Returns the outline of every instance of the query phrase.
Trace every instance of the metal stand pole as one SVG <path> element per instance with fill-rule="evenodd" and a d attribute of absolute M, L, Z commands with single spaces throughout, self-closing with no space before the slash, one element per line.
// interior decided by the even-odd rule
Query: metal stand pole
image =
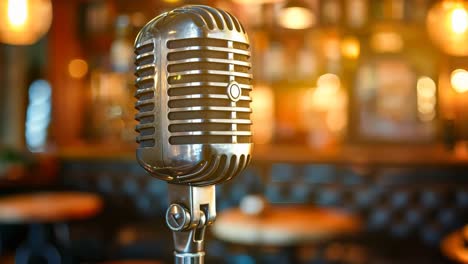
<path fill-rule="evenodd" d="M 169 194 L 170 205 L 166 213 L 166 222 L 169 228 L 173 231 L 174 245 L 175 250 L 174 255 L 176 264 L 203 264 L 205 255 L 204 246 L 204 236 L 207 227 L 213 223 L 216 217 L 215 190 L 215 185 L 201 187 L 182 185 L 177 185 L 169 184 Z"/>

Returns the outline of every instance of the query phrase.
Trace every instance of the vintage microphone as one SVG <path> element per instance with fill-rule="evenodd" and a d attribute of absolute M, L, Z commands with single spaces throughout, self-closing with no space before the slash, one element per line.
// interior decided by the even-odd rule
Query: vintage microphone
<path fill-rule="evenodd" d="M 135 41 L 136 65 L 136 107 L 138 111 L 136 118 L 139 122 L 135 129 L 140 133 L 136 141 L 140 144 L 136 151 L 138 163 L 155 177 L 168 182 L 170 205 L 166 213 L 166 223 L 173 232 L 175 263 L 204 263 L 204 234 L 207 226 L 213 223 L 216 217 L 215 194 L 215 184 L 224 182 L 238 175 L 250 162 L 252 146 L 250 95 L 252 78 L 248 37 L 243 27 L 235 17 L 224 11 L 203 5 L 189 5 L 159 15 L 142 28 Z"/>

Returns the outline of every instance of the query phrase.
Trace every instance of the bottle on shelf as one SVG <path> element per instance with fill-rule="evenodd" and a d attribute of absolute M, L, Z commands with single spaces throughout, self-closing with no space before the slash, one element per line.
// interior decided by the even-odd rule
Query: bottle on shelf
<path fill-rule="evenodd" d="M 435 124 L 437 99 L 436 71 L 437 57 L 431 45 L 420 45 L 429 42 L 424 29 L 418 22 L 418 16 L 412 16 L 407 10 L 408 6 L 413 1 L 399 0 L 386 0 L 382 1 L 369 1 L 370 19 L 364 28 L 356 31 L 360 45 L 360 56 L 355 65 L 348 64 L 347 72 L 348 80 L 351 89 L 350 132 L 349 137 L 353 141 L 390 142 L 400 143 L 407 142 L 428 142 L 434 139 L 436 132 Z"/>
<path fill-rule="evenodd" d="M 304 94 L 300 99 L 300 114 L 301 122 L 304 126 L 306 144 L 312 147 L 325 148 L 333 147 L 341 143 L 347 127 L 347 107 L 348 103 L 347 88 L 343 78 L 344 55 L 342 54 L 344 18 L 344 2 L 339 0 L 319 1 L 319 28 L 310 32 L 306 38 L 306 42 L 314 52 L 316 59 L 315 73 L 308 75 L 308 86 Z"/>
<path fill-rule="evenodd" d="M 123 144 L 133 142 L 135 137 L 134 130 L 134 118 L 135 112 L 133 104 L 134 77 L 133 74 L 133 40 L 134 36 L 133 27 L 129 15 L 119 15 L 116 20 L 115 27 L 115 36 L 110 45 L 110 53 L 106 55 L 106 63 L 94 69 L 91 74 L 91 86 L 93 113 L 92 119 L 94 128 L 93 137 L 102 142 L 108 141 L 119 142 Z"/>

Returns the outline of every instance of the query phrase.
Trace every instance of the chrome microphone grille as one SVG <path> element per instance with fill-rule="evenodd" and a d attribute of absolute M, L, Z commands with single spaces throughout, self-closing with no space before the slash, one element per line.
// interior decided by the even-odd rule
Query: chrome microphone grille
<path fill-rule="evenodd" d="M 198 186 L 210 185 L 225 181 L 239 174 L 250 163 L 252 146 L 250 95 L 252 88 L 252 79 L 248 36 L 237 19 L 225 11 L 205 6 L 192 5 L 178 8 L 154 18 L 142 28 L 135 42 L 136 64 L 136 107 L 139 111 L 135 118 L 140 122 L 136 127 L 139 145 L 136 152 L 138 162 L 155 177 L 174 184 L 188 184 Z"/>
<path fill-rule="evenodd" d="M 192 184 L 200 186 L 210 185 L 219 183 L 227 181 L 237 175 L 244 170 L 251 160 L 251 155 L 214 155 L 207 159 L 205 164 L 199 169 L 193 172 L 189 173 L 179 176 L 175 182 L 179 184 Z"/>
<path fill-rule="evenodd" d="M 155 82 L 154 78 L 155 70 L 154 42 L 151 40 L 137 46 L 135 50 L 136 58 L 135 62 L 136 66 L 135 74 L 137 78 L 136 81 L 136 89 L 135 96 L 138 100 L 135 106 L 139 113 L 137 113 L 135 117 L 139 122 L 135 129 L 140 134 L 137 137 L 137 141 L 141 147 L 153 147 L 155 144 L 155 137 L 154 139 L 155 127 L 154 125 L 155 117 L 154 113 L 155 109 L 155 98 L 158 94 L 155 95 Z"/>
<path fill-rule="evenodd" d="M 251 81 L 252 80 L 249 48 L 248 44 L 229 40 L 209 38 L 188 38 L 168 41 L 167 70 L 168 95 L 170 144 L 176 145 L 187 144 L 243 143 L 251 143 L 250 101 Z"/>

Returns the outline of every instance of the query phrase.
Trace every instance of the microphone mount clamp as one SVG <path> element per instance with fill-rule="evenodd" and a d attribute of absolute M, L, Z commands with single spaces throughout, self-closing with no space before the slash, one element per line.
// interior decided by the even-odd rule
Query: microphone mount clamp
<path fill-rule="evenodd" d="M 215 192 L 215 185 L 203 186 L 179 185 L 169 184 L 169 199 L 170 205 L 166 212 L 166 223 L 173 232 L 173 236 L 175 249 L 174 254 L 176 264 L 200 264 L 204 263 L 204 238 L 206 227 L 210 225 L 215 221 L 216 215 Z"/>

